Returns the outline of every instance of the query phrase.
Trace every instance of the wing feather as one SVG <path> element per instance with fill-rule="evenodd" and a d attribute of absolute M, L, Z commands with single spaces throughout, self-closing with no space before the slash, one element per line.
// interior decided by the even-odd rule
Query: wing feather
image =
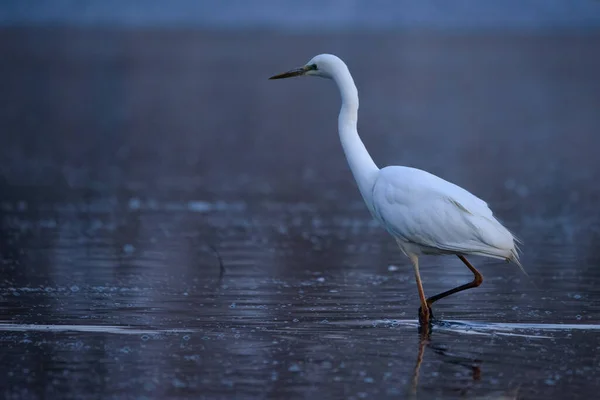
<path fill-rule="evenodd" d="M 388 167 L 381 170 L 373 189 L 374 214 L 392 234 L 402 241 L 417 245 L 427 252 L 446 252 L 468 254 L 479 254 L 493 257 L 513 259 L 516 251 L 512 234 L 496 220 L 487 203 L 460 187 L 424 171 L 406 167 Z"/>

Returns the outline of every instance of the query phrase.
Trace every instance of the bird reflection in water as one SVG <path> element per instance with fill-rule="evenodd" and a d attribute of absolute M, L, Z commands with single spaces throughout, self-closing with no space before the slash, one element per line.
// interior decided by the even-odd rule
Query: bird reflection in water
<path fill-rule="evenodd" d="M 477 358 L 471 358 L 462 356 L 452 353 L 448 350 L 447 346 L 436 342 L 432 340 L 432 325 L 427 325 L 419 327 L 419 341 L 416 362 L 414 368 L 409 390 L 410 398 L 417 398 L 421 365 L 422 365 L 427 348 L 437 355 L 443 357 L 445 363 L 458 365 L 463 367 L 470 371 L 471 380 L 474 382 L 480 381 L 482 374 L 481 365 L 483 361 Z M 474 397 L 480 399 L 492 399 L 496 400 L 505 399 L 516 399 L 518 394 L 519 386 L 509 392 L 496 391 L 480 397 Z M 467 396 L 470 386 L 460 388 L 458 394 L 462 396 Z"/>

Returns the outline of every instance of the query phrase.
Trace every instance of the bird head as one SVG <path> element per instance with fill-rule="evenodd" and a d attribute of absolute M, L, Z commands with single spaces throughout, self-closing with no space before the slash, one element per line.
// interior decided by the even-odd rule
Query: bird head
<path fill-rule="evenodd" d="M 332 79 L 336 69 L 343 68 L 347 68 L 341 59 L 334 55 L 328 54 L 320 54 L 311 59 L 307 64 L 301 67 L 293 69 L 284 73 L 270 77 L 271 80 L 288 78 L 300 76 L 315 76 Z"/>

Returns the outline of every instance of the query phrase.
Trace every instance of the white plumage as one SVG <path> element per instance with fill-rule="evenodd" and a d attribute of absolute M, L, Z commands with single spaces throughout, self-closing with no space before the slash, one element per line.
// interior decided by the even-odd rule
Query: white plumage
<path fill-rule="evenodd" d="M 509 260 L 518 261 L 513 235 L 497 221 L 492 212 L 485 202 L 464 189 L 425 171 L 409 167 L 391 166 L 380 170 L 374 185 L 372 193 L 373 215 L 400 243 L 404 253 L 431 254 L 473 254 Z"/>
<path fill-rule="evenodd" d="M 477 255 L 513 261 L 522 269 L 518 256 L 517 240 L 495 217 L 486 203 L 466 190 L 427 172 L 415 168 L 392 166 L 379 169 L 373 161 L 357 133 L 357 125 L 359 102 L 358 93 L 352 77 L 345 63 L 334 55 L 322 54 L 315 57 L 304 66 L 270 78 L 279 79 L 297 76 L 317 76 L 334 80 L 340 91 L 342 104 L 338 120 L 338 129 L 341 143 L 350 167 L 365 202 L 371 213 L 396 240 L 401 249 L 409 258 L 413 265 L 421 302 L 420 321 L 424 323 L 429 321 L 431 303 L 451 294 L 480 285 L 483 279 L 481 274 L 466 260 L 465 255 Z M 474 274 L 474 281 L 429 298 L 425 297 L 420 277 L 418 259 L 421 254 L 456 254 Z"/>

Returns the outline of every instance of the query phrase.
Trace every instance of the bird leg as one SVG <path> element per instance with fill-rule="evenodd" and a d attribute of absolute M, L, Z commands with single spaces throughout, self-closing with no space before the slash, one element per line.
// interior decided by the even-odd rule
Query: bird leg
<path fill-rule="evenodd" d="M 419 321 L 421 326 L 429 327 L 430 321 L 430 308 L 428 304 L 425 296 L 419 271 L 418 261 L 418 257 L 415 255 L 409 255 L 410 260 L 411 259 L 414 269 L 417 286 L 420 300 L 421 306 L 419 310 Z"/>
<path fill-rule="evenodd" d="M 472 288 L 477 287 L 483 282 L 483 277 L 481 273 L 477 269 L 473 267 L 465 257 L 461 255 L 457 255 L 460 260 L 465 264 L 474 275 L 473 281 L 444 292 L 431 297 L 426 300 L 427 307 L 429 307 L 435 302 L 443 298 L 458 292 L 468 289 Z"/>

